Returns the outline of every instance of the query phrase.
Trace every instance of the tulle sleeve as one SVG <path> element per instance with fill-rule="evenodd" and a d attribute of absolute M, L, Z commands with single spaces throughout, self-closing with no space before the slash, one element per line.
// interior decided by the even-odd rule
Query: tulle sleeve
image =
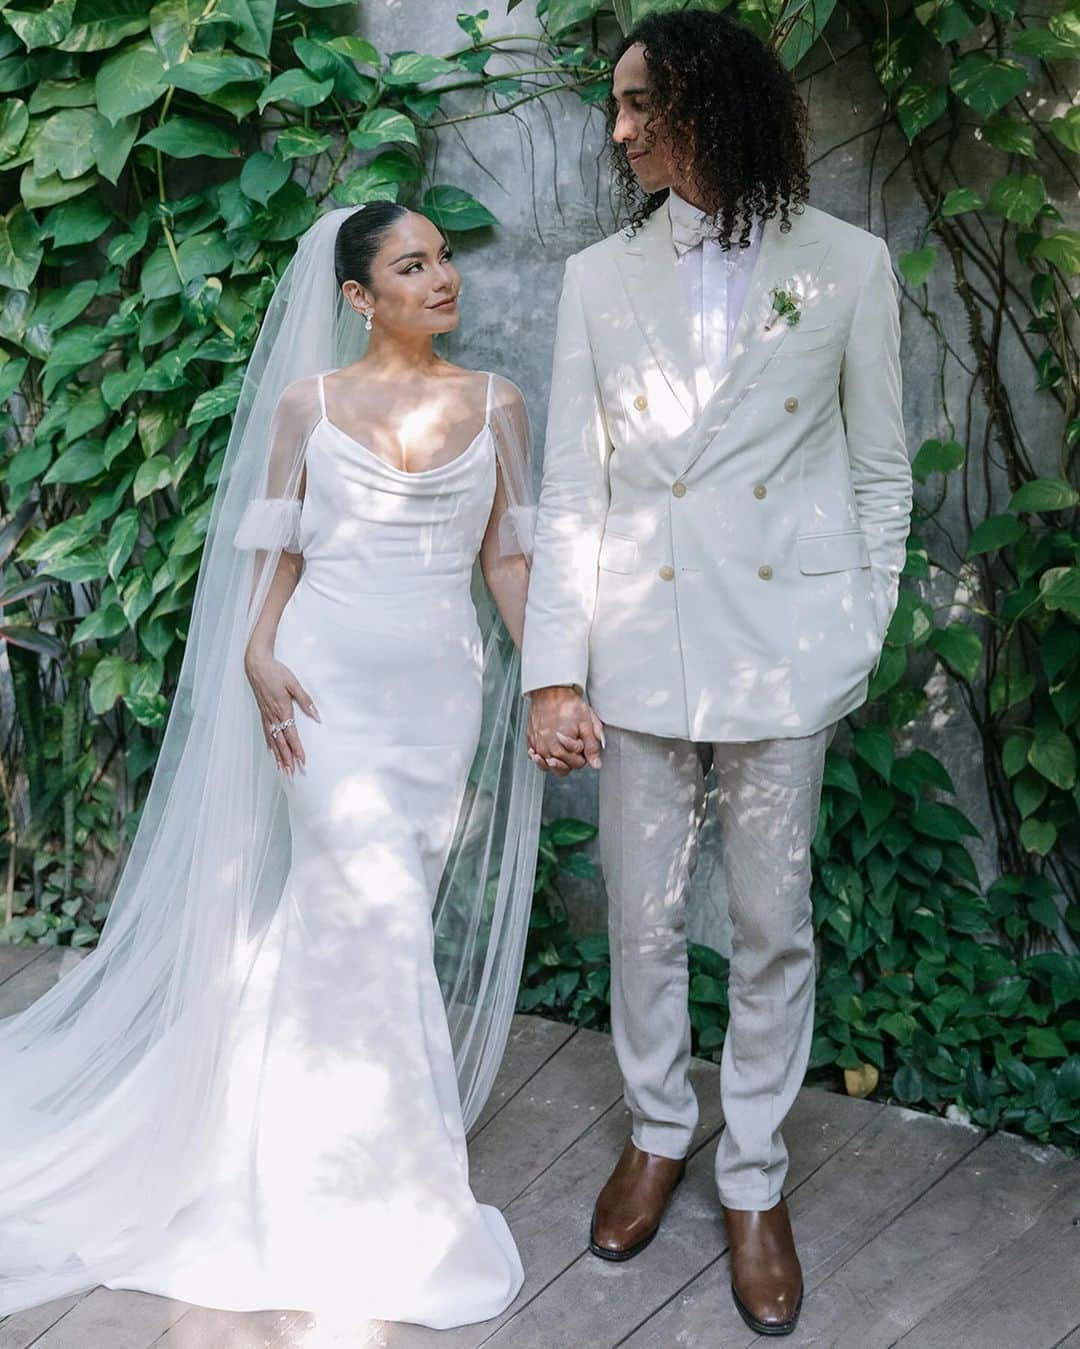
<path fill-rule="evenodd" d="M 519 554 L 531 557 L 537 509 L 537 499 L 533 481 L 530 425 L 524 398 L 515 384 L 501 376 L 494 376 L 492 390 L 491 423 L 503 491 L 497 497 L 495 506 L 497 535 L 500 556 Z"/>
<path fill-rule="evenodd" d="M 284 389 L 273 413 L 266 471 L 259 494 L 247 502 L 233 538 L 234 546 L 239 549 L 250 549 L 300 551 L 300 524 L 303 500 L 302 484 L 307 442 L 319 418 L 321 404 L 318 394 L 317 375 L 294 381 Z"/>
<path fill-rule="evenodd" d="M 282 549 L 293 552 L 300 552 L 299 529 L 302 504 L 299 500 L 280 498 L 259 498 L 248 503 L 234 538 L 235 547 L 242 549 Z"/>

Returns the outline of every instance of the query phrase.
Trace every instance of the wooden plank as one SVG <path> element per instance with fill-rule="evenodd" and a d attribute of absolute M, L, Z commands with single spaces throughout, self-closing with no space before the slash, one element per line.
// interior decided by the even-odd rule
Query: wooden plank
<path fill-rule="evenodd" d="M 54 1300 L 8 1316 L 0 1320 L 0 1349 L 25 1349 L 38 1342 L 41 1335 L 71 1310 L 88 1292 Z"/>
<path fill-rule="evenodd" d="M 470 1134 L 473 1140 L 498 1112 L 566 1042 L 575 1032 L 575 1026 L 528 1015 L 516 1015 L 513 1020 L 505 1052 L 488 1100 Z"/>
<path fill-rule="evenodd" d="M 312 1319 L 308 1314 L 295 1311 L 278 1310 L 243 1313 L 192 1307 L 152 1343 L 151 1349 L 266 1349 L 270 1346 L 282 1346 L 287 1343 L 304 1344 L 303 1338 L 285 1339 L 293 1331 L 301 1327 L 310 1342 L 313 1338 L 309 1332 Z"/>
<path fill-rule="evenodd" d="M 697 1274 L 714 1262 L 724 1247 L 725 1241 L 714 1177 L 714 1149 L 703 1146 L 691 1159 L 685 1179 L 658 1238 L 640 1255 L 625 1263 L 604 1262 L 589 1254 L 582 1239 L 576 1243 L 580 1252 L 552 1282 L 483 1344 L 502 1349 L 550 1349 L 551 1345 L 580 1344 L 602 1349 L 618 1343 Z M 801 1092 L 784 1126 L 790 1153 L 789 1184 L 794 1189 L 848 1141 L 873 1128 L 883 1111 L 881 1106 L 808 1089 Z M 696 1348 L 717 1344 L 709 1324 L 705 1333 L 692 1342 Z"/>
<path fill-rule="evenodd" d="M 33 1349 L 145 1349 L 187 1310 L 187 1304 L 139 1292 L 115 1290 L 100 1287 L 78 1302 L 76 1306 L 33 1342 Z"/>
<path fill-rule="evenodd" d="M 836 1349 L 884 1349 L 982 1272 L 985 1264 L 1034 1224 L 1064 1185 L 1078 1183 L 1080 1164 L 1056 1149 L 1040 1148 L 1013 1134 L 1000 1133 L 990 1136 L 827 1279 L 807 1298 L 798 1327 L 803 1341 L 829 1345 Z M 1020 1301 L 1031 1308 L 1026 1294 L 1021 1293 Z"/>
<path fill-rule="evenodd" d="M 65 973 L 80 961 L 85 953 L 77 948 L 51 946 L 44 949 L 39 957 L 27 963 L 9 978 L 0 983 L 0 1019 L 22 1010 L 44 993 Z"/>
<path fill-rule="evenodd" d="M 809 1303 L 821 1283 L 980 1142 L 982 1132 L 897 1106 L 881 1107 L 875 1117 L 805 1181 L 785 1188 Z M 707 1344 L 713 1349 L 744 1346 L 756 1340 L 735 1309 L 730 1292 L 730 1270 L 725 1237 L 720 1242 L 723 1253 L 652 1316 L 645 1305 L 638 1329 L 625 1342 L 634 1349 L 660 1349 Z M 858 1102 L 836 1094 L 837 1108 L 848 1112 Z M 652 1307 L 661 1307 L 664 1298 L 652 1295 Z"/>
<path fill-rule="evenodd" d="M 622 1083 L 609 1036 L 579 1028 L 498 1113 L 478 1136 L 470 1149 L 470 1180 L 479 1201 L 504 1208 L 589 1128 L 622 1094 Z"/>
<path fill-rule="evenodd" d="M 896 1343 L 908 1349 L 983 1349 L 995 1345 L 1033 1349 L 1053 1346 L 1076 1327 L 1080 1316 L 1080 1186 L 1075 1175 L 1068 1182 L 1062 1181 L 1056 1196 L 1033 1225 L 1014 1241 L 1006 1244 L 970 1282 L 946 1298 Z"/>
<path fill-rule="evenodd" d="M 618 1159 L 630 1131 L 631 1120 L 620 1096 L 599 1120 L 504 1210 L 519 1249 L 525 1272 L 525 1283 L 514 1304 L 500 1316 L 479 1326 L 467 1326 L 437 1333 L 418 1327 L 397 1327 L 386 1343 L 398 1349 L 474 1349 L 530 1301 L 586 1250 L 590 1217 L 596 1197 Z M 692 1061 L 691 1078 L 699 1098 L 700 1115 L 691 1150 L 692 1155 L 715 1137 L 722 1122 L 718 1066 L 702 1060 Z M 686 1182 L 675 1195 L 668 1217 L 682 1201 Z"/>
<path fill-rule="evenodd" d="M 41 945 L 34 944 L 28 945 L 11 945 L 5 944 L 0 946 L 0 985 L 12 977 L 28 964 L 42 955 L 47 948 Z"/>

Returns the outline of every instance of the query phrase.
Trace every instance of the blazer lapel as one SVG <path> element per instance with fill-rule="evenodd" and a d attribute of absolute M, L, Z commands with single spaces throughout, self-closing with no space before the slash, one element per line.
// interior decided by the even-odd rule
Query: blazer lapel
<path fill-rule="evenodd" d="M 832 247 L 829 241 L 814 232 L 805 217 L 795 215 L 790 232 L 782 234 L 776 216 L 763 221 L 761 241 L 751 274 L 744 304 L 734 331 L 726 366 L 705 403 L 689 440 L 687 461 L 680 476 L 688 472 L 715 439 L 742 396 L 758 382 L 772 359 L 794 327 L 773 310 L 772 288 L 793 281 L 802 295 L 800 323 L 816 310 L 823 297 L 815 281 Z"/>
<path fill-rule="evenodd" d="M 616 253 L 616 261 L 636 321 L 662 374 L 689 418 L 696 420 L 711 387 L 702 352 L 699 316 L 689 315 L 670 232 L 670 223 L 666 204 L 656 210 Z"/>

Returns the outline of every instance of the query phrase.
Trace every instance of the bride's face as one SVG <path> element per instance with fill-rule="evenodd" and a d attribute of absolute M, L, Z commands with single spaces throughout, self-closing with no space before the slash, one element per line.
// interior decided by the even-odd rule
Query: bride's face
<path fill-rule="evenodd" d="M 370 285 L 366 288 L 354 282 L 346 283 L 346 295 L 353 307 L 363 311 L 371 310 L 373 323 L 386 330 L 412 336 L 450 331 L 459 325 L 457 296 L 461 283 L 460 274 L 451 260 L 452 254 L 449 244 L 435 225 L 423 215 L 411 211 L 394 224 L 387 233 L 372 263 Z"/>

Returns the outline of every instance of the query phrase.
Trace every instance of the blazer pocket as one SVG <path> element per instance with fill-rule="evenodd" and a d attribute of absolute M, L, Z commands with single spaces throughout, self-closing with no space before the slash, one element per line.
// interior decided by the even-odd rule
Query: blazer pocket
<path fill-rule="evenodd" d="M 871 564 L 869 548 L 865 534 L 861 529 L 812 535 L 799 536 L 796 541 L 800 571 L 805 574 L 820 574 L 852 569 L 869 568 Z"/>
<path fill-rule="evenodd" d="M 801 334 L 797 326 L 787 337 L 775 355 L 776 359 L 785 359 L 796 358 L 804 354 L 842 348 L 845 341 L 845 334 L 837 329 L 836 325 L 830 324 L 811 330 L 804 330 Z"/>
<path fill-rule="evenodd" d="M 629 573 L 636 569 L 638 550 L 638 544 L 636 540 L 623 536 L 605 533 L 601 545 L 598 564 L 601 569 L 614 572 Z"/>

